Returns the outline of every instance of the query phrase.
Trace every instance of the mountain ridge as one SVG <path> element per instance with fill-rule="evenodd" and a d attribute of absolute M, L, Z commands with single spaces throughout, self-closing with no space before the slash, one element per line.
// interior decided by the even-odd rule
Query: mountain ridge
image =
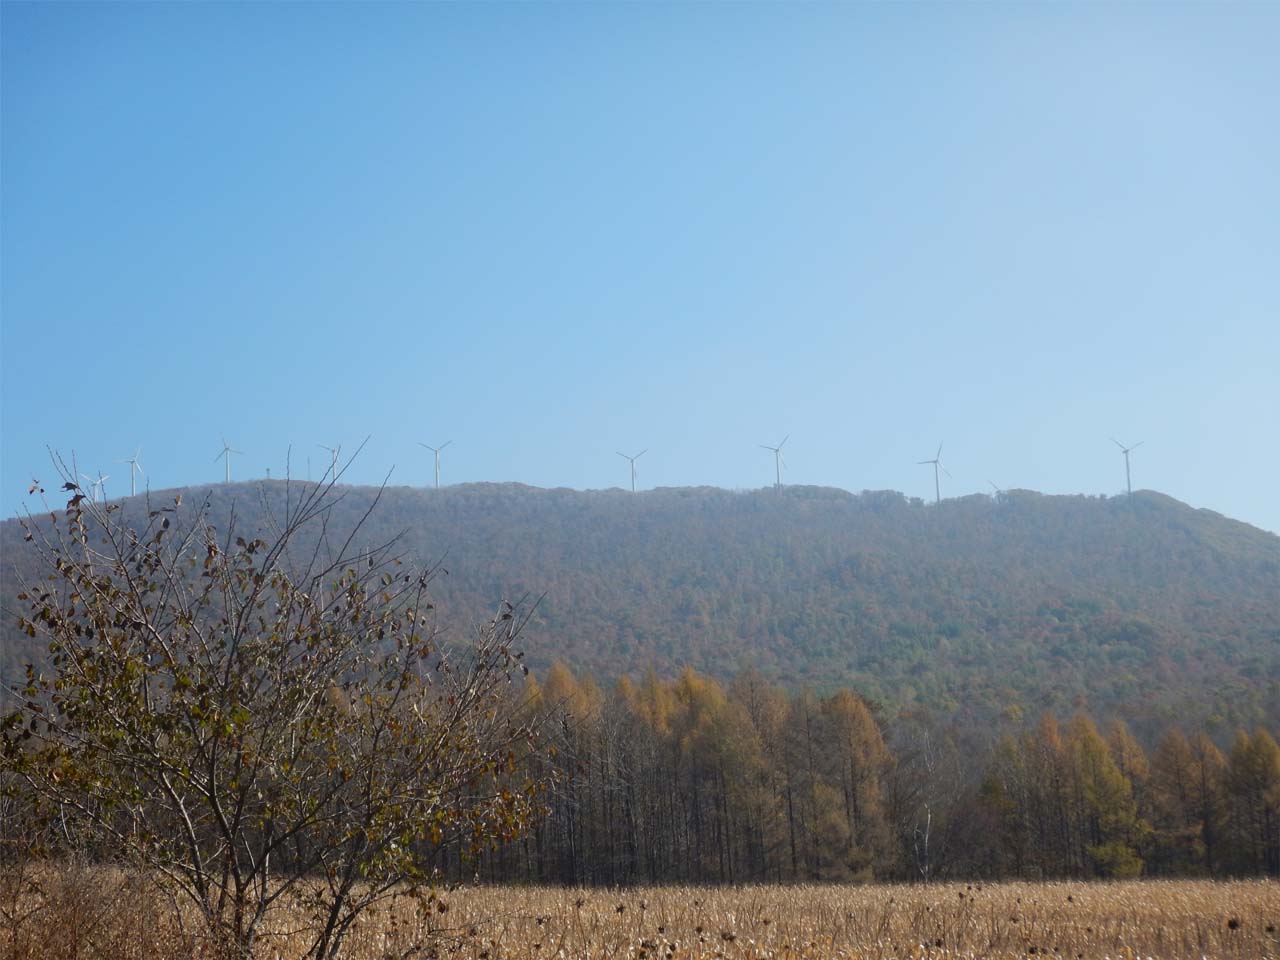
<path fill-rule="evenodd" d="M 1014 490 L 927 503 L 892 491 L 851 492 L 817 485 L 741 491 L 710 487 L 584 491 L 482 482 L 440 488 L 339 486 L 332 520 L 338 528 L 353 526 L 377 494 L 382 499 L 366 530 L 368 546 L 399 534 L 408 553 L 444 564 L 433 590 L 451 631 L 483 617 L 502 599 L 542 598 L 527 636 L 531 664 L 543 670 L 556 658 L 603 678 L 652 670 L 668 674 L 687 666 L 726 678 L 749 663 L 786 684 L 828 688 L 849 683 L 889 710 L 928 710 L 985 722 L 1004 713 L 1085 705 L 1140 725 L 1179 717 L 1221 724 L 1249 723 L 1280 716 L 1280 536 L 1151 490 L 1108 498 Z M 289 480 L 196 486 L 149 493 L 155 503 L 183 493 L 189 506 L 209 498 L 213 522 L 225 521 L 233 502 L 242 528 L 264 527 L 267 511 L 281 509 Z M 20 547 L 16 520 L 0 524 L 5 605 L 10 607 Z M 6 651 L 0 669 L 10 677 L 16 665 L 14 632 L 5 624 Z M 122 498 L 126 511 L 144 499 Z"/>

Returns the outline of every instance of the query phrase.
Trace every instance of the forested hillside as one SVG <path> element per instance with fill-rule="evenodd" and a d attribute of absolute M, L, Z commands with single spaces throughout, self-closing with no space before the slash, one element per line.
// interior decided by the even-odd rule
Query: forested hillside
<path fill-rule="evenodd" d="M 647 492 L 546 490 L 510 484 L 469 484 L 437 490 L 388 488 L 357 538 L 369 547 L 403 532 L 402 549 L 443 566 L 434 586 L 439 613 L 452 630 L 463 631 L 505 599 L 541 600 L 525 641 L 536 674 L 561 659 L 583 675 L 673 675 L 686 665 L 723 681 L 748 666 L 791 689 L 809 685 L 820 694 L 848 685 L 889 714 L 920 707 L 963 724 L 1087 705 L 1097 717 L 1122 716 L 1140 733 L 1182 719 L 1220 730 L 1280 717 L 1280 538 L 1147 490 L 1127 498 L 1047 496 L 1025 491 L 948 500 L 935 507 L 888 492 L 853 494 L 823 487 L 737 492 L 706 488 L 661 489 Z M 285 502 L 286 483 L 273 482 L 186 489 L 183 510 L 209 497 L 219 526 L 233 508 L 243 536 L 264 527 Z M 34 568 L 17 521 L 6 521 L 0 534 L 6 609 L 11 609 L 18 570 Z M 349 488 L 333 512 L 329 536 L 344 537 L 371 505 L 376 489 Z M 8 620 L 0 665 L 7 677 L 36 653 Z M 171 504 L 176 491 L 152 494 L 153 502 Z M 122 509 L 142 510 L 141 496 Z"/>

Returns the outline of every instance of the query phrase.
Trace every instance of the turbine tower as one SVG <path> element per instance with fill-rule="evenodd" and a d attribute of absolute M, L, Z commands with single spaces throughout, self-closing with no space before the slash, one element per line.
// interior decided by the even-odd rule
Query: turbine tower
<path fill-rule="evenodd" d="M 1132 495 L 1130 463 L 1129 453 L 1141 446 L 1146 441 L 1139 441 L 1139 443 L 1126 447 L 1113 437 L 1113 442 L 1118 446 L 1124 455 L 1125 465 L 1127 494 Z"/>
<path fill-rule="evenodd" d="M 441 451 L 450 445 L 453 441 L 449 440 L 438 447 L 434 447 L 419 441 L 419 445 L 433 452 L 434 458 L 434 469 L 435 489 L 439 489 L 440 483 L 440 457 Z"/>
<path fill-rule="evenodd" d="M 136 496 L 136 475 L 144 472 L 138 459 L 140 455 L 141 448 L 139 447 L 131 458 L 116 461 L 116 462 L 131 465 L 130 478 L 131 483 L 130 488 L 130 496 Z"/>
<path fill-rule="evenodd" d="M 950 478 L 952 475 L 941 465 L 940 456 L 943 445 L 941 442 L 934 459 L 917 462 L 921 465 L 928 464 L 933 464 L 935 475 L 935 503 L 940 505 L 940 485 L 939 472 L 944 473 Z"/>
<path fill-rule="evenodd" d="M 224 482 L 230 484 L 230 470 L 231 454 L 243 454 L 243 452 L 231 447 L 223 436 L 222 440 L 223 448 L 221 453 L 213 459 L 216 464 L 218 459 L 225 459 L 225 478 Z"/>
<path fill-rule="evenodd" d="M 776 447 L 765 445 L 759 445 L 761 448 L 772 451 L 775 457 L 775 490 L 782 492 L 781 472 L 786 463 L 781 454 L 782 448 L 789 438 L 788 434 Z"/>
<path fill-rule="evenodd" d="M 630 456 L 617 451 L 617 455 L 628 461 L 630 465 L 631 492 L 635 493 L 635 483 L 636 473 L 635 462 L 647 452 L 647 448 L 634 456 Z"/>
<path fill-rule="evenodd" d="M 322 444 L 317 444 L 320 448 L 324 449 L 330 453 L 331 461 L 330 474 L 331 472 L 335 480 L 338 472 L 338 464 L 341 448 L 341 443 L 336 447 L 332 447 Z"/>
<path fill-rule="evenodd" d="M 89 499 L 92 501 L 99 501 L 105 503 L 105 481 L 109 479 L 109 475 L 105 475 L 99 470 L 97 479 L 82 473 L 81 476 L 89 483 L 90 491 Z"/>

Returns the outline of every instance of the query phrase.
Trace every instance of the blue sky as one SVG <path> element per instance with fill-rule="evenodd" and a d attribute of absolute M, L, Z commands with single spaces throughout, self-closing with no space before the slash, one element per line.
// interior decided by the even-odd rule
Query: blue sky
<path fill-rule="evenodd" d="M 1134 482 L 1280 532 L 1280 122 L 1280 4 L 693 5 L 3 4 L 3 389 L 0 513 L 19 511 L 32 475 L 48 479 L 47 444 L 111 474 L 109 494 L 128 492 L 124 458 L 138 446 L 153 488 L 221 478 L 220 434 L 246 453 L 232 463 L 235 479 L 281 473 L 290 443 L 297 474 L 328 456 L 316 444 L 370 442 L 350 478 L 427 484 L 432 456 L 415 441 L 444 442 L 444 482 L 487 480 L 597 488 L 626 483 L 626 465 L 614 452 L 644 449 L 638 484 L 758 487 L 772 482 L 771 445 L 789 433 L 787 481 L 932 495 L 928 458 L 944 439 L 944 496 L 1008 487 L 1109 494 L 1124 489 L 1123 461 L 1109 437 L 1135 443 Z"/>

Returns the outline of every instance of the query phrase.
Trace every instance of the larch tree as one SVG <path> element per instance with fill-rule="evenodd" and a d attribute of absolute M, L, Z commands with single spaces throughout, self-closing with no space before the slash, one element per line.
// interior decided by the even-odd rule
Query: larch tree
<path fill-rule="evenodd" d="M 890 756 L 880 731 L 864 700 L 847 690 L 841 690 L 823 701 L 821 706 L 829 739 L 824 752 L 833 768 L 832 780 L 839 785 L 848 832 L 848 842 L 844 855 L 851 876 L 865 879 L 873 878 L 875 864 L 884 862 L 890 850 L 890 831 L 886 816 L 883 780 L 890 763 Z"/>
<path fill-rule="evenodd" d="M 1249 872 L 1264 872 L 1271 875 L 1280 875 L 1280 747 L 1266 730 L 1259 728 L 1251 735 L 1242 730 L 1238 733 L 1229 755 L 1226 778 L 1232 844 L 1237 868 Z"/>
<path fill-rule="evenodd" d="M 1078 716 L 1072 721 L 1069 736 L 1080 805 L 1075 813 L 1079 819 L 1078 835 L 1093 871 L 1101 876 L 1118 878 L 1135 877 L 1141 874 L 1142 862 L 1138 852 L 1145 826 L 1139 819 L 1131 784 L 1115 761 L 1107 744 L 1088 717 Z"/>
<path fill-rule="evenodd" d="M 1200 825 L 1206 871 L 1212 874 L 1223 868 L 1226 800 L 1225 787 L 1227 763 L 1226 757 L 1206 733 L 1200 732 L 1192 741 L 1194 805 Z"/>
<path fill-rule="evenodd" d="M 1184 873 L 1206 868 L 1201 823 L 1196 803 L 1196 776 L 1195 761 L 1191 745 L 1181 730 L 1174 728 L 1160 743 L 1151 758 L 1149 783 L 1151 808 L 1155 833 L 1154 868 L 1161 873 Z"/>

